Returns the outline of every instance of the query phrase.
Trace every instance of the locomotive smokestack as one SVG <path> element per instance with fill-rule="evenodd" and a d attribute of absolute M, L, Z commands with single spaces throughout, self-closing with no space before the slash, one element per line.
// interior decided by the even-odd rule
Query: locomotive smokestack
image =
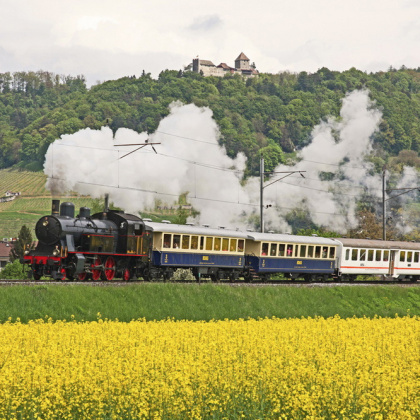
<path fill-rule="evenodd" d="M 105 201 L 104 208 L 104 212 L 108 212 L 109 208 L 109 194 L 105 194 Z"/>
<path fill-rule="evenodd" d="M 60 204 L 60 200 L 52 200 L 52 207 L 51 214 L 57 216 L 59 215 Z"/>

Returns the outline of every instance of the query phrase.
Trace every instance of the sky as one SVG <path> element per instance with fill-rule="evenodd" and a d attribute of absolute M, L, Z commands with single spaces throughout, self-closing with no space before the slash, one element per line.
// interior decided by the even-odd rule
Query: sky
<path fill-rule="evenodd" d="M 89 86 L 105 81 L 133 75 L 140 76 L 143 70 L 156 78 L 161 71 L 167 69 L 179 70 L 190 64 L 195 57 L 211 61 L 217 65 L 222 62 L 232 66 L 236 57 L 243 51 L 260 72 L 275 73 L 284 71 L 297 72 L 315 72 L 322 67 L 340 71 L 355 67 L 363 71 L 372 72 L 405 66 L 412 68 L 420 68 L 420 0 L 262 0 L 258 1 L 218 0 L 207 1 L 187 0 L 71 0 L 0 0 L 0 72 L 31 71 L 43 70 L 65 75 L 84 75 Z"/>

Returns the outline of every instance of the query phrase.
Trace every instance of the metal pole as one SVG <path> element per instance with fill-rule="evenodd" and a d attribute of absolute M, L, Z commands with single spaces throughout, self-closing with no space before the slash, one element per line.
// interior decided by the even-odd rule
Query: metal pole
<path fill-rule="evenodd" d="M 385 242 L 386 238 L 386 202 L 385 198 L 386 186 L 386 180 L 385 176 L 386 174 L 386 170 L 384 166 L 383 170 L 382 179 L 382 207 L 383 215 L 382 219 L 383 227 L 383 239 Z"/>
<path fill-rule="evenodd" d="M 263 202 L 264 174 L 264 160 L 265 159 L 261 158 L 260 163 L 260 222 L 261 228 L 260 226 L 261 233 L 264 233 L 264 217 L 263 210 L 264 206 Z"/>

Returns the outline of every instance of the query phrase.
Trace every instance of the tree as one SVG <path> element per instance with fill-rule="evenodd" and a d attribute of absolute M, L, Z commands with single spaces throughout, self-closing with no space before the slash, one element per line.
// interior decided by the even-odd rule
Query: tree
<path fill-rule="evenodd" d="M 263 159 L 264 157 L 265 169 L 268 172 L 273 171 L 280 163 L 284 162 L 284 155 L 281 149 L 277 144 L 271 144 L 261 149 L 260 150 L 260 155 Z"/>
<path fill-rule="evenodd" d="M 18 235 L 18 239 L 13 248 L 10 254 L 11 258 L 11 261 L 20 260 L 18 259 L 24 258 L 23 257 L 26 247 L 32 243 L 32 237 L 31 233 L 29 229 L 26 225 L 23 225 Z"/>
<path fill-rule="evenodd" d="M 27 277 L 25 267 L 18 259 L 17 259 L 12 262 L 7 264 L 0 272 L 0 278 L 3 279 L 26 279 Z"/>

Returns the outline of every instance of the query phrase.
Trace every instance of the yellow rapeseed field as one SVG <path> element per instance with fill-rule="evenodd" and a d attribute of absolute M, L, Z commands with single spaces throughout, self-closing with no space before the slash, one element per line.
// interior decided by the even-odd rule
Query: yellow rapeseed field
<path fill-rule="evenodd" d="M 96 322 L 38 320 L 24 324 L 16 320 L 0 324 L 0 419 L 241 419 L 416 419 L 420 419 L 420 317 L 361 319 L 335 318 L 272 319 L 201 322 L 167 320 L 150 322 L 139 320 L 128 323 L 100 319 Z"/>

